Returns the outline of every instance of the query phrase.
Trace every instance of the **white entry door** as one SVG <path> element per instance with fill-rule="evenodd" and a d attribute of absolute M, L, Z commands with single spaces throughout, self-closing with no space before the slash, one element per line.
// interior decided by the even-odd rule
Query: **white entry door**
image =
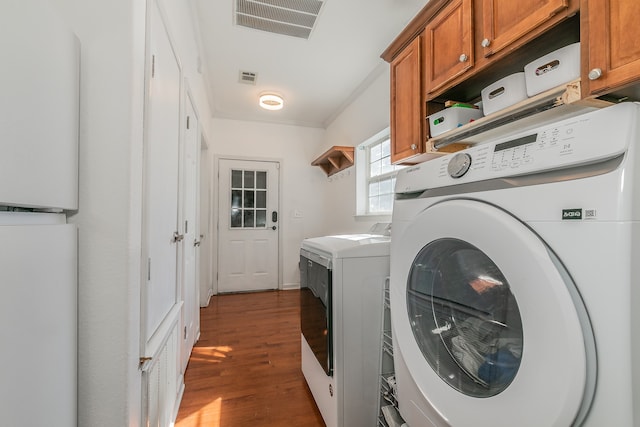
<path fill-rule="evenodd" d="M 218 251 L 218 293 L 278 289 L 279 241 L 279 162 L 219 159 L 219 203 L 218 222 L 219 228 Z"/>

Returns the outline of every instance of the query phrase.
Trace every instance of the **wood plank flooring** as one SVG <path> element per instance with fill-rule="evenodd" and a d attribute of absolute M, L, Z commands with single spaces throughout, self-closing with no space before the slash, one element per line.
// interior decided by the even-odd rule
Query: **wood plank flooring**
<path fill-rule="evenodd" d="M 301 372 L 299 304 L 300 290 L 219 295 L 212 298 L 208 307 L 201 309 L 201 336 L 193 350 L 185 376 L 185 390 L 175 427 L 324 427 L 324 423 Z"/>

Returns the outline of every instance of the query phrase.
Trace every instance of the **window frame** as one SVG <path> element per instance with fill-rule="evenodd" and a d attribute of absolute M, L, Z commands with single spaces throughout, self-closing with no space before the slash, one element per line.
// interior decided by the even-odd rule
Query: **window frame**
<path fill-rule="evenodd" d="M 371 212 L 369 202 L 369 185 L 374 181 L 382 181 L 391 177 L 394 181 L 396 173 L 405 166 L 397 165 L 392 165 L 394 170 L 371 177 L 370 172 L 371 148 L 386 141 L 390 141 L 390 128 L 387 127 L 360 144 L 356 148 L 356 216 L 374 217 L 379 216 L 387 218 L 392 214 L 393 207 L 388 211 L 377 211 Z M 392 198 L 395 193 L 395 188 L 391 189 Z"/>

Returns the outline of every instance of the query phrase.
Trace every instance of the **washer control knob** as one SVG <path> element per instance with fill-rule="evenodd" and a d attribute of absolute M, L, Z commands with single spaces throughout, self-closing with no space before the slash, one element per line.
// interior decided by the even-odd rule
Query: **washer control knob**
<path fill-rule="evenodd" d="M 448 164 L 447 169 L 449 175 L 453 178 L 459 178 L 466 174 L 471 164 L 472 159 L 470 155 L 466 153 L 458 153 L 452 157 Z"/>

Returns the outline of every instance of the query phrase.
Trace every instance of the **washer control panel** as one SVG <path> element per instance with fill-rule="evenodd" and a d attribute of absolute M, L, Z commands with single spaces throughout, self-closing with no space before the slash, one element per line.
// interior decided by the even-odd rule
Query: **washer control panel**
<path fill-rule="evenodd" d="M 623 103 L 584 114 L 535 129 L 480 143 L 465 150 L 401 170 L 397 176 L 396 193 L 412 192 L 458 184 L 514 176 L 533 174 L 551 170 L 567 168 L 611 158 L 626 151 L 636 132 L 636 125 L 640 120 L 640 107 L 634 103 Z"/>

